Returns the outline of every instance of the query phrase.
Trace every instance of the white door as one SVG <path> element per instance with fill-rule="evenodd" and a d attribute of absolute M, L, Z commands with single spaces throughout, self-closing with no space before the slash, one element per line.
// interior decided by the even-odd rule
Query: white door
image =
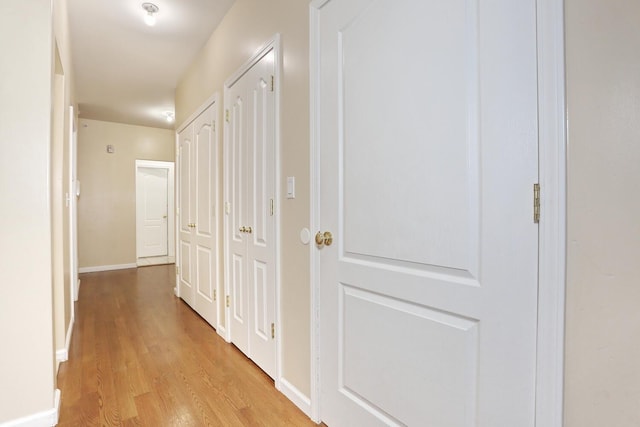
<path fill-rule="evenodd" d="M 485 2 L 454 0 L 337 0 L 316 2 L 317 89 L 317 144 L 319 148 L 319 229 L 333 233 L 333 243 L 318 247 L 321 418 L 331 427 L 389 425 L 444 427 L 525 427 L 534 425 L 538 230 L 532 219 L 532 188 L 537 179 L 536 8 L 534 0 Z"/>
<path fill-rule="evenodd" d="M 195 203 L 194 176 L 192 164 L 193 136 L 193 126 L 189 126 L 178 134 L 178 177 L 179 181 L 178 188 L 178 248 L 177 252 L 178 260 L 178 274 L 179 294 L 182 299 L 193 308 L 195 304 L 195 289 L 193 283 L 193 278 L 195 267 L 194 256 L 192 252 L 192 221 L 193 215 L 192 203 Z"/>
<path fill-rule="evenodd" d="M 214 104 L 198 116 L 193 123 L 194 145 L 192 162 L 193 176 L 192 191 L 195 196 L 191 206 L 195 209 L 191 212 L 194 219 L 191 240 L 193 245 L 192 250 L 194 257 L 191 262 L 195 264 L 194 308 L 211 326 L 217 327 L 217 309 L 218 263 L 217 248 L 218 242 L 217 209 L 218 179 L 217 156 L 218 150 L 215 123 L 217 115 L 217 104 Z"/>
<path fill-rule="evenodd" d="M 214 327 L 218 326 L 217 312 L 217 291 L 219 283 L 218 228 L 218 141 L 216 130 L 217 104 L 213 103 L 178 134 L 179 192 L 179 220 L 178 224 L 179 242 L 179 269 L 178 273 L 179 295 L 201 316 Z"/>
<path fill-rule="evenodd" d="M 245 354 L 249 355 L 249 310 L 247 298 L 247 274 L 248 258 L 247 235 L 248 217 L 247 208 L 248 198 L 246 193 L 248 176 L 247 171 L 248 163 L 246 159 L 247 143 L 246 115 L 247 111 L 246 102 L 246 91 L 243 84 L 240 82 L 230 88 L 225 97 L 227 119 L 225 136 L 227 140 L 226 158 L 225 167 L 227 191 L 226 197 L 228 209 L 225 223 L 226 231 L 228 292 L 229 326 L 230 340 Z"/>
<path fill-rule="evenodd" d="M 227 217 L 228 275 L 230 299 L 230 340 L 268 374 L 274 378 L 276 361 L 275 328 L 276 287 L 275 198 L 275 101 L 273 79 L 275 71 L 274 50 L 269 50 L 238 80 L 231 85 L 226 93 L 228 115 L 227 186 L 227 196 L 230 210 Z"/>
<path fill-rule="evenodd" d="M 136 192 L 137 198 L 138 242 L 138 257 L 168 256 L 168 169 L 160 168 L 137 167 L 137 187 Z"/>

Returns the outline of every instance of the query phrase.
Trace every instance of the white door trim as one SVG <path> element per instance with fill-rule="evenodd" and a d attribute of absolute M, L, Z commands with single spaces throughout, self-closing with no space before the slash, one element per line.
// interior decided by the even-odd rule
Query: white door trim
<path fill-rule="evenodd" d="M 538 342 L 537 351 L 536 427 L 561 427 L 563 423 L 565 289 L 566 253 L 566 127 L 564 41 L 564 0 L 537 0 L 538 65 L 539 141 L 539 177 L 541 189 L 541 218 L 539 232 Z"/>
<path fill-rule="evenodd" d="M 167 212 L 167 236 L 168 240 L 167 245 L 168 256 L 171 257 L 175 256 L 175 212 L 174 205 L 175 187 L 174 162 L 146 160 L 135 160 L 136 182 L 136 190 L 137 192 L 138 184 L 139 168 L 147 168 L 164 169 L 168 170 L 168 183 Z M 140 230 L 138 228 L 137 213 L 136 216 L 136 239 L 138 243 L 140 240 Z M 140 258 L 139 253 L 138 244 L 136 244 L 136 258 Z"/>
<path fill-rule="evenodd" d="M 280 92 L 282 66 L 281 43 L 281 35 L 277 33 L 258 49 L 254 55 L 250 58 L 233 74 L 224 82 L 223 103 L 223 111 L 228 110 L 229 94 L 230 87 L 265 56 L 269 51 L 273 50 L 274 58 L 275 132 L 274 148 L 275 154 L 275 234 L 275 299 L 276 303 L 275 312 L 276 367 L 275 372 L 275 388 L 281 390 L 282 384 L 287 383 L 282 376 L 282 352 L 281 303 L 281 243 L 280 232 L 281 228 L 280 177 L 281 172 L 280 145 L 281 131 L 280 100 Z M 226 266 L 229 256 L 228 215 L 225 208 L 223 224 L 224 256 L 224 282 L 225 296 L 230 295 L 229 282 L 230 284 L 229 272 Z M 225 341 L 230 342 L 230 309 L 225 306 Z M 229 169 L 225 167 L 224 171 L 223 198 L 225 205 L 229 199 L 227 184 L 227 174 Z M 223 152 L 227 153 L 229 142 L 228 136 L 225 131 L 223 143 Z M 225 164 L 226 154 L 224 154 L 223 162 Z"/>
<path fill-rule="evenodd" d="M 69 194 L 67 194 L 69 202 L 68 206 L 70 223 L 69 225 L 70 263 L 70 275 L 71 299 L 70 303 L 71 313 L 71 318 L 75 317 L 75 309 L 74 302 L 78 300 L 78 295 L 79 289 L 78 284 L 79 280 L 78 261 L 77 220 L 78 185 L 77 184 L 77 130 L 74 106 L 72 104 L 69 108 Z"/>
<path fill-rule="evenodd" d="M 563 414 L 565 258 L 566 238 L 566 162 L 564 42 L 563 0 L 537 0 L 539 130 L 539 178 L 541 186 L 541 218 L 539 232 L 539 289 L 536 387 L 536 427 L 561 427 Z M 319 23 L 320 9 L 330 0 L 314 0 L 310 5 L 310 168 L 311 186 L 310 226 L 313 234 L 319 229 L 320 207 L 320 150 L 317 124 L 319 111 L 318 104 L 320 98 L 319 87 Z M 319 252 L 312 248 L 310 255 L 311 303 L 311 418 L 318 423 L 321 419 L 320 396 L 319 299 L 320 272 Z"/>

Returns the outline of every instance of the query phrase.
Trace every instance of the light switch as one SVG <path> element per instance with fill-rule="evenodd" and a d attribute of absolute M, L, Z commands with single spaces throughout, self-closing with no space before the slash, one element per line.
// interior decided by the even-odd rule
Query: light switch
<path fill-rule="evenodd" d="M 295 177 L 287 177 L 287 199 L 294 199 L 295 197 Z"/>

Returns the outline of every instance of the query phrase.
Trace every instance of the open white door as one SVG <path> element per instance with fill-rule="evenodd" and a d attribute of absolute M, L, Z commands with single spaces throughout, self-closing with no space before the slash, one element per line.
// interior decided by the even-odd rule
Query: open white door
<path fill-rule="evenodd" d="M 536 17 L 536 1 L 341 0 L 314 2 L 314 60 L 317 66 L 315 136 L 319 154 L 319 230 L 317 253 L 319 306 L 320 406 L 322 420 L 332 427 L 390 425 L 465 427 L 532 427 L 535 420 L 538 225 L 533 222 L 533 184 L 537 182 L 538 155 Z"/>

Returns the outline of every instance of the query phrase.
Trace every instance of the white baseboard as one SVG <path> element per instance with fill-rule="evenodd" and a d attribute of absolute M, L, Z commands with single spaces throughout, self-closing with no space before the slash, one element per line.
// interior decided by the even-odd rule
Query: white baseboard
<path fill-rule="evenodd" d="M 81 281 L 79 278 L 77 281 L 76 289 L 75 287 L 74 301 L 78 301 L 79 295 L 79 291 L 81 283 Z"/>
<path fill-rule="evenodd" d="M 136 263 L 131 263 L 129 264 L 107 265 L 100 266 L 84 267 L 79 268 L 79 273 L 85 273 L 117 270 L 134 268 L 138 268 Z"/>
<path fill-rule="evenodd" d="M 283 394 L 308 416 L 311 417 L 311 399 L 304 394 L 284 378 L 281 378 L 279 382 L 279 391 Z"/>
<path fill-rule="evenodd" d="M 58 349 L 56 352 L 56 362 L 59 364 L 68 360 L 68 350 L 65 348 L 61 349 Z"/>
<path fill-rule="evenodd" d="M 51 427 L 56 425 L 59 419 L 60 401 L 60 390 L 56 389 L 54 393 L 54 407 L 48 410 L 3 423 L 0 423 L 0 427 Z"/>
<path fill-rule="evenodd" d="M 58 364 L 68 360 L 68 356 L 69 352 L 71 337 L 73 332 L 74 322 L 74 316 L 72 316 L 66 333 L 65 348 L 56 350 L 56 360 Z"/>

